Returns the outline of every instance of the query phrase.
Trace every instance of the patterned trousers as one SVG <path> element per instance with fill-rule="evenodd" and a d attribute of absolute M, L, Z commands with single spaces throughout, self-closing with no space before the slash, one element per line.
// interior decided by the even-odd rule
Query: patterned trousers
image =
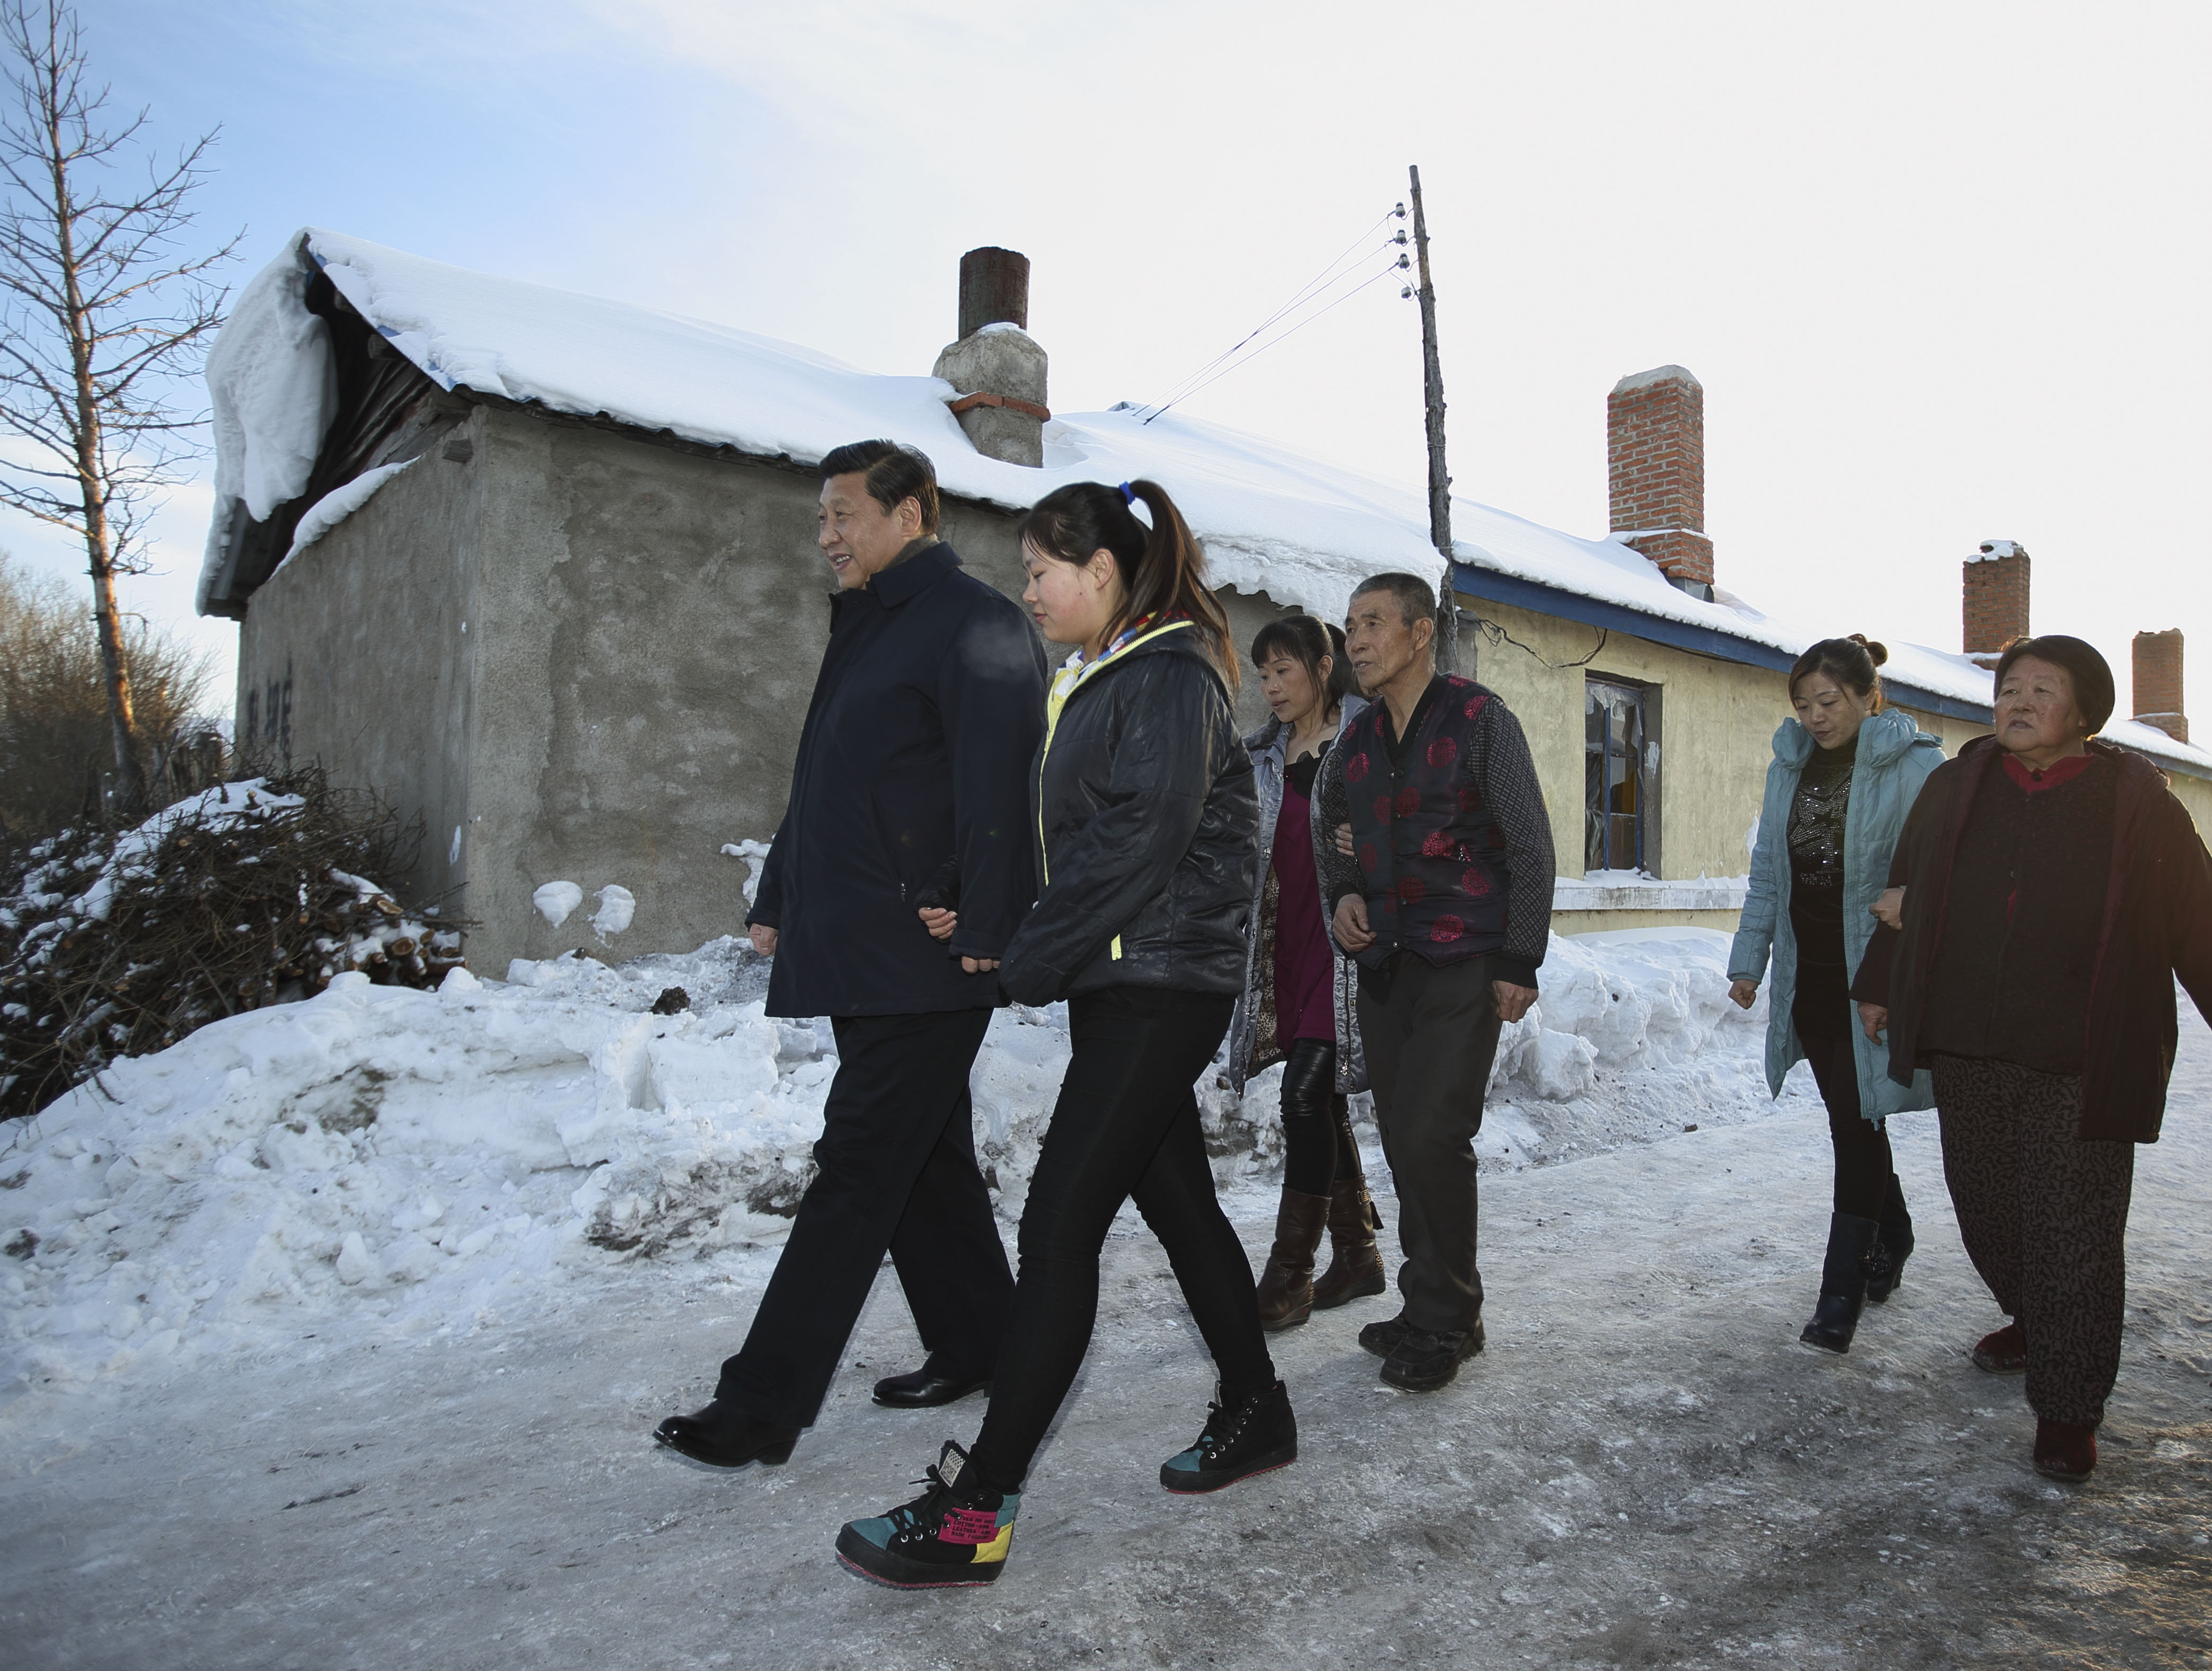
<path fill-rule="evenodd" d="M 1946 1175 L 1966 1250 L 2003 1311 L 2019 1322 L 2027 1342 L 2027 1401 L 2042 1419 L 2091 1426 L 2100 1423 L 2120 1360 L 2125 1289 L 2124 1239 L 2131 1194 L 2134 1144 L 2075 1138 L 2082 1084 L 2078 1077 L 2047 1074 L 2002 1061 L 1936 1055 L 1932 1065 Z"/>

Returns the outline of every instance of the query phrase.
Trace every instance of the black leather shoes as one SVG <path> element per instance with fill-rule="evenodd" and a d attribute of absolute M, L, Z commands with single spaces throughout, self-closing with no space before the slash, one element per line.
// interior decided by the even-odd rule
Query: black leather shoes
<path fill-rule="evenodd" d="M 988 1391 L 991 1384 L 990 1378 L 959 1379 L 936 1375 L 926 1369 L 906 1374 L 887 1377 L 874 1383 L 872 1397 L 876 1405 L 896 1408 L 925 1408 L 949 1404 L 980 1390 Z"/>
<path fill-rule="evenodd" d="M 671 1416 L 661 1422 L 653 1433 L 656 1442 L 696 1461 L 718 1467 L 738 1467 L 756 1461 L 772 1465 L 785 1463 L 790 1456 L 800 1430 L 770 1425 L 715 1401 L 689 1415 Z"/>
<path fill-rule="evenodd" d="M 1383 1382 L 1413 1393 L 1436 1391 L 1450 1383 L 1463 1360 L 1484 1349 L 1485 1331 L 1479 1317 L 1468 1330 L 1433 1333 L 1408 1329 L 1390 1352 L 1380 1372 Z"/>
<path fill-rule="evenodd" d="M 1401 1311 L 1400 1316 L 1371 1322 L 1358 1331 L 1358 1343 L 1361 1348 L 1386 1360 L 1411 1330 Z"/>

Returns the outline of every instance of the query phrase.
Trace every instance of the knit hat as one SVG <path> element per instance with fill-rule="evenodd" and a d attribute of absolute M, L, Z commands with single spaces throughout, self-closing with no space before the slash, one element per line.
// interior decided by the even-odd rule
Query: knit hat
<path fill-rule="evenodd" d="M 1995 670 L 1993 690 L 2001 689 L 2008 669 L 2018 660 L 2030 656 L 2063 668 L 2069 673 L 2077 704 L 2091 737 L 2100 732 L 2109 720 L 2116 703 L 2116 685 L 2108 662 L 2094 647 L 2078 638 L 2063 635 L 2048 635 L 2017 640 L 2004 651 Z"/>

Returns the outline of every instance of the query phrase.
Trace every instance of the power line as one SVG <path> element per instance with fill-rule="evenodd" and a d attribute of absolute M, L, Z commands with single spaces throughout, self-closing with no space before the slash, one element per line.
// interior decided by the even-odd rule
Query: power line
<path fill-rule="evenodd" d="M 1393 209 L 1361 233 L 1310 281 L 1237 343 L 1213 357 L 1170 390 L 1170 400 L 1178 398 L 1182 387 L 1213 368 L 1304 301 L 1317 288 L 1325 287 L 1332 276 L 1356 248 L 1398 211 Z"/>
<path fill-rule="evenodd" d="M 1331 278 L 1328 269 L 1289 302 L 1272 313 L 1240 340 L 1194 371 L 1175 386 L 1168 398 L 1152 409 L 1152 416 L 1185 398 L 1203 380 L 1211 381 L 1206 374 L 1236 355 L 1285 318 L 1356 274 L 1358 268 Z M 1401 258 L 1384 270 L 1393 270 L 1403 262 Z M 1386 243 L 1376 253 L 1392 247 Z"/>
<path fill-rule="evenodd" d="M 1359 284 L 1264 343 L 1194 386 L 1186 389 L 1154 410 L 1142 422 L 1148 424 L 1182 400 L 1198 392 L 1289 337 L 1378 281 L 1401 270 L 1399 261 L 1394 261 L 1380 269 Z"/>
<path fill-rule="evenodd" d="M 1236 355 L 1285 317 L 1342 281 L 1338 271 L 1365 240 L 1393 218 L 1402 218 L 1405 212 L 1402 204 L 1385 212 L 1376 222 L 1363 230 L 1330 262 L 1286 301 L 1238 340 L 1173 386 L 1166 400 L 1151 408 L 1151 416 L 1155 416 L 1193 392 L 1191 386 L 1201 379 L 1210 381 L 1207 374 Z M 1384 251 L 1406 240 L 1402 231 L 1381 247 Z"/>

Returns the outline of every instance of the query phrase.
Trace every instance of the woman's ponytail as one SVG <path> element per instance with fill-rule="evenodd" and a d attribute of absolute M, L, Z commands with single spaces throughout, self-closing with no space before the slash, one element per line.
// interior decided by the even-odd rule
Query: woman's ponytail
<path fill-rule="evenodd" d="M 1163 488 L 1147 479 L 1131 482 L 1129 490 L 1149 507 L 1152 524 L 1142 555 L 1129 579 L 1128 619 L 1172 613 L 1188 616 L 1203 637 L 1233 691 L 1242 684 L 1226 615 L 1206 581 L 1205 556 L 1180 512 Z"/>

